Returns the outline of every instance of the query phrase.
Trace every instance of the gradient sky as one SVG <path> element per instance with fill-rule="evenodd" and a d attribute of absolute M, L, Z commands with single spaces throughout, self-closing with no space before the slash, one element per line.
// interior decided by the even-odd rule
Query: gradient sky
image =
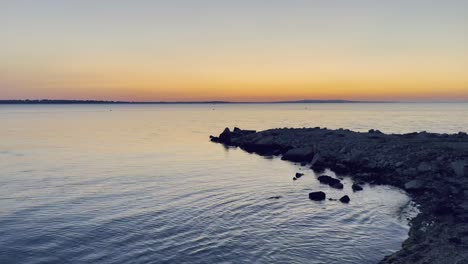
<path fill-rule="evenodd" d="M 0 99 L 96 99 L 100 100 L 167 101 L 215 100 L 254 101 L 308 99 L 395 100 L 468 100 L 468 1 L 442 0 L 438 1 L 398 0 L 389 1 L 277 0 L 185 0 L 152 1 L 134 0 L 29 0 L 0 0 Z"/>

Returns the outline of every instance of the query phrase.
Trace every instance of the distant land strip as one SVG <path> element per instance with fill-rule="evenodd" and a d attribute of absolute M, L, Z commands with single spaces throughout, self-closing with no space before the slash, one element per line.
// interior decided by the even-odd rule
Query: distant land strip
<path fill-rule="evenodd" d="M 55 100 L 47 99 L 31 100 L 28 99 L 24 100 L 0 100 L 0 104 L 277 104 L 300 103 L 399 103 L 399 101 L 364 101 L 342 100 L 308 100 L 286 101 L 255 102 L 247 102 L 225 101 L 158 101 L 149 102 L 127 101 L 117 101 L 95 100 Z"/>

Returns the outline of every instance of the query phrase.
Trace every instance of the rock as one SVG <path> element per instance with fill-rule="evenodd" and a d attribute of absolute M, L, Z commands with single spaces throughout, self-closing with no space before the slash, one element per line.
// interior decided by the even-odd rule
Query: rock
<path fill-rule="evenodd" d="M 316 192 L 313 192 L 309 193 L 309 199 L 316 201 L 321 201 L 326 199 L 326 194 L 324 192 L 320 191 Z"/>
<path fill-rule="evenodd" d="M 296 181 L 298 179 L 295 177 L 293 177 L 293 180 Z"/>
<path fill-rule="evenodd" d="M 468 175 L 468 165 L 466 161 L 462 160 L 459 160 L 452 162 L 450 165 L 453 170 L 458 177 L 463 177 L 466 175 Z"/>
<path fill-rule="evenodd" d="M 301 148 L 294 148 L 289 150 L 285 153 L 283 155 L 282 159 L 297 162 L 308 161 L 312 160 L 312 159 L 314 155 L 313 149 L 310 147 L 303 147 Z"/>
<path fill-rule="evenodd" d="M 283 197 L 281 196 L 273 196 L 268 198 L 269 200 L 272 199 L 279 199 Z"/>
<path fill-rule="evenodd" d="M 396 168 L 399 168 L 403 166 L 405 164 L 402 162 L 397 162 L 395 165 Z"/>
<path fill-rule="evenodd" d="M 363 189 L 364 188 L 360 185 L 355 183 L 352 185 L 352 190 L 355 191 L 362 191 Z"/>
<path fill-rule="evenodd" d="M 219 141 L 223 143 L 230 143 L 231 141 L 231 133 L 229 129 L 230 128 L 225 128 L 223 132 L 219 135 Z"/>
<path fill-rule="evenodd" d="M 433 210 L 434 214 L 437 215 L 454 215 L 455 210 L 454 209 L 454 208 L 444 203 L 440 203 L 434 207 Z"/>
<path fill-rule="evenodd" d="M 295 176 L 297 178 L 299 178 L 303 176 L 305 174 L 301 173 L 296 173 Z"/>
<path fill-rule="evenodd" d="M 340 198 L 340 201 L 343 203 L 349 203 L 350 201 L 350 199 L 348 195 L 344 195 L 344 196 Z"/>
<path fill-rule="evenodd" d="M 411 192 L 412 191 L 420 191 L 424 189 L 424 182 L 420 180 L 414 180 L 407 182 L 404 186 L 406 190 Z"/>
<path fill-rule="evenodd" d="M 340 182 L 336 183 L 335 183 L 329 186 L 333 187 L 331 188 L 341 189 L 345 188 L 344 187 L 342 183 Z"/>
<path fill-rule="evenodd" d="M 317 178 L 320 182 L 325 184 L 332 185 L 340 182 L 340 181 L 331 177 L 327 175 L 322 175 Z"/>
<path fill-rule="evenodd" d="M 368 133 L 373 134 L 384 134 L 379 130 L 370 129 L 368 132 Z"/>
<path fill-rule="evenodd" d="M 432 170 L 432 165 L 427 162 L 424 162 L 420 163 L 417 169 L 420 172 L 428 172 Z"/>
<path fill-rule="evenodd" d="M 456 237 L 451 237 L 450 239 L 449 237 L 449 242 L 455 244 L 459 245 L 462 244 L 462 240 L 460 238 Z"/>

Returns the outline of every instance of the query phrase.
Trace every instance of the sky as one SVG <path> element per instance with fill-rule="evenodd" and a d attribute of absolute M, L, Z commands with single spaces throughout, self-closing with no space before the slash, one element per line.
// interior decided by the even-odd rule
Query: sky
<path fill-rule="evenodd" d="M 468 1 L 442 0 L 344 1 L 332 0 L 185 0 L 150 1 L 138 0 L 0 0 L 0 99 L 84 99 L 138 101 L 202 101 L 206 100 L 257 101 L 320 99 L 430 101 L 468 101 Z"/>

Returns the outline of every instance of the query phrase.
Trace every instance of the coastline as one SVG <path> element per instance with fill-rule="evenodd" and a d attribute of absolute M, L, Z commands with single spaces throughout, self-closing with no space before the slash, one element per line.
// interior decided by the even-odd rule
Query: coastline
<path fill-rule="evenodd" d="M 332 130 L 318 127 L 296 129 L 286 128 L 261 131 L 243 130 L 236 128 L 232 131 L 227 128 L 217 137 L 211 136 L 211 141 L 228 146 L 239 147 L 245 151 L 265 156 L 282 156 L 283 160 L 301 163 L 318 172 L 328 168 L 339 174 L 349 175 L 356 183 L 363 183 L 392 185 L 406 191 L 414 202 L 418 204 L 420 213 L 410 221 L 409 238 L 404 241 L 400 250 L 384 258 L 380 263 L 463 263 L 468 260 L 468 187 L 468 135 L 462 132 L 455 134 L 439 134 L 426 132 L 402 134 L 385 134 L 377 130 L 371 130 L 367 133 L 355 132 L 345 129 Z"/>

